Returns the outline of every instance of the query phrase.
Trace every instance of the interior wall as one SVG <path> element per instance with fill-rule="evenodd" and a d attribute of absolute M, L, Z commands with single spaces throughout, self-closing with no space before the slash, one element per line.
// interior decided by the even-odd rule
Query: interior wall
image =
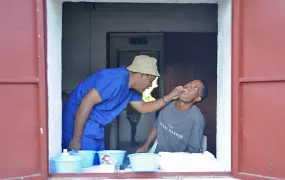
<path fill-rule="evenodd" d="M 106 33 L 111 31 L 114 32 L 158 32 L 162 31 L 183 32 L 217 32 L 217 16 L 215 8 L 201 4 L 184 4 L 182 5 L 156 4 L 97 4 L 91 15 L 92 19 L 91 30 L 92 28 L 91 47 L 91 65 L 92 67 L 91 72 L 95 72 L 102 68 L 106 68 Z"/>
<path fill-rule="evenodd" d="M 224 171 L 228 171 L 231 170 L 231 105 L 231 0 L 221 0 L 218 4 L 219 8 L 218 17 L 219 34 L 218 35 L 218 88 L 217 111 L 217 122 L 219 130 L 217 134 L 217 157 L 218 159 L 224 167 Z M 60 152 L 61 148 L 61 72 L 61 35 L 62 13 L 61 11 L 62 1 L 58 0 L 47 1 L 47 45 L 47 64 L 48 86 L 48 111 L 49 145 L 49 157 L 52 157 Z M 191 3 L 191 0 L 177 0 L 179 1 L 171 0 L 146 0 L 142 1 L 138 0 L 127 0 L 133 2 L 165 3 Z M 110 2 L 113 0 L 104 0 Z M 209 0 L 211 4 L 214 1 Z"/>
<path fill-rule="evenodd" d="M 216 143 L 217 149 L 217 157 L 226 171 L 231 171 L 231 132 L 232 134 L 231 127 L 231 80 L 231 61 L 232 29 L 232 0 L 221 0 L 218 4 L 218 47 L 217 82 L 217 136 L 216 134 L 217 139 Z"/>
<path fill-rule="evenodd" d="M 68 94 L 72 91 L 75 86 L 85 79 L 91 75 L 91 62 L 90 64 L 91 54 L 90 43 L 91 31 L 90 12 L 87 3 L 63 3 L 62 16 L 62 82 L 63 92 Z"/>
<path fill-rule="evenodd" d="M 217 12 L 215 7 L 203 4 L 130 4 L 132 3 L 124 4 L 117 3 L 115 4 L 105 4 L 95 4 L 95 7 L 89 6 L 91 27 L 90 42 L 86 41 L 84 42 L 77 40 L 75 41 L 79 43 L 72 46 L 74 47 L 68 46 L 65 50 L 73 54 L 66 59 L 63 73 L 68 72 L 73 72 L 77 66 L 76 73 L 71 76 L 64 76 L 63 90 L 67 92 L 71 90 L 82 80 L 86 78 L 87 72 L 91 74 L 101 69 L 106 68 L 107 61 L 106 54 L 106 36 L 108 32 L 163 32 L 217 32 Z M 70 32 L 71 36 L 81 37 L 81 39 L 86 39 L 87 36 L 85 32 L 86 27 L 90 25 L 82 22 L 84 20 L 78 18 L 83 16 L 82 11 L 86 11 L 84 5 L 71 4 L 71 7 L 75 6 L 77 10 L 73 12 L 79 17 L 75 19 L 73 15 L 69 15 L 69 18 L 73 18 L 79 26 L 81 28 L 75 28 Z M 91 57 L 86 57 L 86 53 L 82 47 L 90 48 Z M 88 67 L 83 65 L 82 61 L 89 65 Z M 85 19 L 90 18 L 87 15 Z M 78 54 L 74 55 L 76 51 Z M 71 41 L 66 44 L 72 43 Z M 76 66 L 71 64 L 76 64 Z"/>

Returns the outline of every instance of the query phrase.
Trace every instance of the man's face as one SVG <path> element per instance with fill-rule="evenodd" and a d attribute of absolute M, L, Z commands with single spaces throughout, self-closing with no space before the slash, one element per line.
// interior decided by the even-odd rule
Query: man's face
<path fill-rule="evenodd" d="M 179 96 L 179 100 L 183 102 L 189 102 L 196 101 L 200 101 L 201 99 L 199 95 L 199 91 L 202 87 L 203 86 L 201 82 L 199 80 L 195 80 L 193 81 L 192 81 L 183 86 L 184 90 Z"/>
<path fill-rule="evenodd" d="M 140 73 L 140 77 L 137 83 L 137 91 L 141 92 L 141 93 L 147 89 L 152 86 L 152 82 L 154 81 L 156 77 L 151 75 L 141 74 Z"/>

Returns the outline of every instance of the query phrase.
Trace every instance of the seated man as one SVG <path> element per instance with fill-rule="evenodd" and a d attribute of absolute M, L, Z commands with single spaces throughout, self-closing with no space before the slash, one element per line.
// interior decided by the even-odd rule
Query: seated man
<path fill-rule="evenodd" d="M 202 143 L 203 133 L 205 125 L 205 121 L 204 117 L 197 106 L 195 104 L 201 101 L 207 97 L 208 93 L 206 85 L 200 80 L 195 80 L 190 82 L 184 86 L 184 90 L 179 96 L 178 100 L 171 102 L 165 107 L 161 110 L 150 135 L 146 143 L 142 147 L 137 150 L 138 153 L 147 152 L 150 144 L 157 138 L 157 146 L 155 152 L 181 152 L 198 153 L 202 153 Z"/>

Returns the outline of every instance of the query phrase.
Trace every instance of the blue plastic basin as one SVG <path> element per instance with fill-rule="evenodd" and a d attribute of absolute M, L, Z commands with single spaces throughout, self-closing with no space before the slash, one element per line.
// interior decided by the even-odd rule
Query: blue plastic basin
<path fill-rule="evenodd" d="M 129 161 L 130 159 L 130 164 L 133 172 L 155 172 L 159 169 L 159 165 L 160 155 L 153 153 L 135 153 L 137 154 L 132 154 L 128 155 Z"/>
<path fill-rule="evenodd" d="M 82 168 L 87 168 L 93 166 L 94 159 L 96 155 L 96 151 L 88 150 L 80 150 L 76 152 L 70 151 L 69 150 L 69 154 L 72 156 L 78 156 L 82 157 L 82 162 L 81 160 Z"/>
<path fill-rule="evenodd" d="M 81 166 L 82 158 L 79 156 L 65 156 L 61 155 L 56 157 L 51 160 L 51 166 L 53 173 L 81 173 L 82 165 Z"/>
<path fill-rule="evenodd" d="M 120 167 L 118 166 L 123 165 L 123 163 L 126 151 L 122 150 L 104 150 L 96 152 L 98 153 L 99 159 L 100 164 L 103 164 L 103 162 L 102 158 L 107 155 L 111 157 L 112 158 L 113 158 L 118 162 L 115 165 L 116 167 Z"/>

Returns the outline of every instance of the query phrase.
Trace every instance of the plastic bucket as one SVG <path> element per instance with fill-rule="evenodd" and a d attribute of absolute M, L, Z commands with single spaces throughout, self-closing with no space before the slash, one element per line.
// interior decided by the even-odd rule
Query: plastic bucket
<path fill-rule="evenodd" d="M 76 152 L 72 151 L 69 151 L 69 154 L 72 156 L 78 156 L 82 157 L 82 163 L 81 161 L 82 167 L 83 168 L 87 168 L 93 166 L 95 157 L 97 158 L 96 155 L 96 151 L 88 150 L 80 150 Z"/>
<path fill-rule="evenodd" d="M 104 150 L 96 152 L 98 153 L 99 159 L 100 164 L 103 164 L 103 160 L 102 159 L 107 156 L 111 157 L 109 158 L 111 159 L 115 159 L 116 161 L 116 162 L 115 166 L 118 167 L 122 165 L 123 165 L 123 163 L 126 151 L 122 150 Z"/>
<path fill-rule="evenodd" d="M 51 162 L 52 165 L 51 166 L 53 173 L 81 173 L 82 168 L 81 161 L 82 163 L 82 158 L 79 156 L 69 156 L 71 155 L 64 156 L 60 155 L 52 159 Z"/>
<path fill-rule="evenodd" d="M 153 153 L 138 153 L 136 154 L 132 154 L 128 155 L 130 162 L 131 167 L 133 172 L 156 172 L 159 168 L 160 155 Z"/>

